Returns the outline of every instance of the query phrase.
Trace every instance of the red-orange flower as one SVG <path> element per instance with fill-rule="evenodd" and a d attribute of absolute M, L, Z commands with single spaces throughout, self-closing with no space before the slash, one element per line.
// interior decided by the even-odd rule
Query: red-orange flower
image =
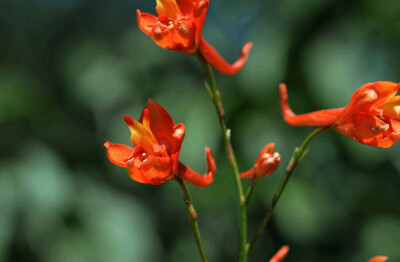
<path fill-rule="evenodd" d="M 156 11 L 159 17 L 146 13 L 142 13 L 137 9 L 137 19 L 139 27 L 144 33 L 151 36 L 154 42 L 162 48 L 169 49 L 189 54 L 195 54 L 199 52 L 206 60 L 210 64 L 223 74 L 235 74 L 244 66 L 250 51 L 252 44 L 249 42 L 243 46 L 239 59 L 232 65 L 226 62 L 211 45 L 208 44 L 201 36 L 202 30 L 209 4 L 209 0 L 157 0 Z"/>
<path fill-rule="evenodd" d="M 388 259 L 388 257 L 384 256 L 377 256 L 375 257 L 370 259 L 368 262 L 386 262 Z"/>
<path fill-rule="evenodd" d="M 285 245 L 286 246 L 282 246 L 280 250 L 278 250 L 276 254 L 268 261 L 270 262 L 279 262 L 283 261 L 287 254 L 288 254 L 289 250 L 289 246 Z"/>
<path fill-rule="evenodd" d="M 382 81 L 382 82 L 367 83 L 357 90 L 353 95 L 349 103 L 346 107 L 326 110 L 322 110 L 300 115 L 295 115 L 289 107 L 286 85 L 280 84 L 281 111 L 286 122 L 295 126 L 307 125 L 330 126 L 336 129 L 339 133 L 359 142 L 365 144 L 372 146 L 385 148 L 390 147 L 396 143 L 400 136 L 400 96 L 395 96 L 400 86 L 400 84 Z"/>
<path fill-rule="evenodd" d="M 247 171 L 240 174 L 241 178 L 246 178 L 253 177 L 254 181 L 262 176 L 267 176 L 273 173 L 278 167 L 280 163 L 281 158 L 280 154 L 276 152 L 274 153 L 275 146 L 274 143 L 270 143 L 265 146 L 264 147 L 260 152 L 258 157 L 255 163 L 253 168 L 252 168 Z"/>
<path fill-rule="evenodd" d="M 107 149 L 108 157 L 112 163 L 127 168 L 130 177 L 137 182 L 157 185 L 172 179 L 177 175 L 182 179 L 192 183 L 197 186 L 206 186 L 212 183 L 216 169 L 215 162 L 210 149 L 206 147 L 206 158 L 208 166 L 207 173 L 203 176 L 198 174 L 178 161 L 180 150 L 185 134 L 185 126 L 182 124 L 175 124 L 168 112 L 153 100 L 149 100 L 142 113 L 138 122 L 127 115 L 124 118 L 131 132 L 131 141 L 134 148 L 120 144 L 113 144 L 107 141 L 104 145 Z"/>

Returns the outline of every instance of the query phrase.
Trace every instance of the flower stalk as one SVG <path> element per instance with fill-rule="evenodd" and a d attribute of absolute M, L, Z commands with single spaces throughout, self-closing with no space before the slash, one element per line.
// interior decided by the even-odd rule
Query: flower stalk
<path fill-rule="evenodd" d="M 193 205 L 193 202 L 189 189 L 182 179 L 178 176 L 176 176 L 175 179 L 178 183 L 182 189 L 184 196 L 184 200 L 187 210 L 193 233 L 199 253 L 203 262 L 207 262 L 207 258 L 205 253 L 200 234 L 199 229 L 197 222 L 197 214 Z"/>
<path fill-rule="evenodd" d="M 308 151 L 307 145 L 315 136 L 322 132 L 333 128 L 328 126 L 326 127 L 322 127 L 317 129 L 310 133 L 300 146 L 300 147 L 296 148 L 286 169 L 286 172 L 277 190 L 274 195 L 273 199 L 271 202 L 267 212 L 259 228 L 253 236 L 248 244 L 247 244 L 246 248 L 248 255 L 253 248 L 256 242 L 261 235 L 264 231 L 267 225 L 270 220 L 272 213 L 283 192 L 292 173 L 297 165 L 305 155 Z"/>
<path fill-rule="evenodd" d="M 239 258 L 239 262 L 247 262 L 246 242 L 247 244 L 247 208 L 246 199 L 244 195 L 240 175 L 233 148 L 231 142 L 231 131 L 227 127 L 225 120 L 225 116 L 223 106 L 221 99 L 220 93 L 217 88 L 217 86 L 213 72 L 210 66 L 206 60 L 201 53 L 198 53 L 198 57 L 206 72 L 208 79 L 208 83 L 206 83 L 206 87 L 210 94 L 212 100 L 214 104 L 219 120 L 224 141 L 227 157 L 233 172 L 233 175 L 239 201 L 240 234 L 240 240 L 239 247 L 240 245 Z"/>

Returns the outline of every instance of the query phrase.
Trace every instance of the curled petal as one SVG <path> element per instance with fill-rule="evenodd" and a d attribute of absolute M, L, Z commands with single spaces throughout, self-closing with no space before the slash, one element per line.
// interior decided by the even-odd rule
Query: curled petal
<path fill-rule="evenodd" d="M 173 137 L 172 143 L 171 154 L 171 158 L 173 162 L 173 171 L 175 175 L 178 171 L 178 166 L 179 162 L 178 160 L 181 147 L 181 145 L 185 136 L 185 126 L 182 123 L 176 124 L 173 129 L 173 133 L 172 137 Z"/>
<path fill-rule="evenodd" d="M 218 53 L 215 49 L 202 38 L 200 41 L 200 52 L 208 63 L 212 66 L 218 71 L 224 74 L 230 75 L 235 74 L 242 69 L 249 55 L 252 46 L 252 42 L 247 42 L 242 48 L 240 55 L 238 59 L 234 64 L 230 64 L 225 61 Z"/>
<path fill-rule="evenodd" d="M 289 251 L 289 246 L 286 245 L 282 247 L 281 248 L 269 261 L 270 262 L 279 262 L 283 261 L 284 257 L 285 258 Z"/>
<path fill-rule="evenodd" d="M 127 163 L 126 162 L 131 158 L 132 158 L 134 151 L 134 149 L 128 146 L 121 144 L 113 144 L 108 141 L 103 145 L 105 146 L 107 150 L 107 154 L 110 161 L 115 164 L 122 167 L 127 167 Z"/>
<path fill-rule="evenodd" d="M 139 27 L 144 33 L 148 35 L 152 35 L 153 29 L 155 26 L 158 20 L 159 19 L 155 16 L 148 13 L 141 13 L 141 12 L 138 8 L 137 10 L 137 22 L 139 26 Z"/>
<path fill-rule="evenodd" d="M 388 257 L 384 256 L 377 256 L 372 258 L 367 262 L 386 262 L 388 259 Z"/>
<path fill-rule="evenodd" d="M 309 125 L 310 126 L 328 126 L 334 123 L 337 119 L 343 112 L 345 108 L 330 109 L 326 110 L 322 110 L 300 115 L 295 115 L 289 106 L 288 101 L 288 96 L 287 89 L 285 84 L 280 84 L 279 88 L 280 96 L 280 105 L 282 114 L 285 121 L 289 124 L 295 126 Z"/>
<path fill-rule="evenodd" d="M 209 0 L 196 0 L 192 2 L 193 8 L 193 20 L 196 25 L 195 40 L 196 50 L 200 45 L 201 39 L 201 35 L 206 16 L 209 5 Z"/>
<path fill-rule="evenodd" d="M 214 159 L 211 151 L 207 146 L 205 149 L 206 154 L 207 166 L 207 173 L 203 176 L 197 173 L 180 162 L 179 163 L 178 170 L 178 174 L 182 179 L 191 183 L 199 187 L 204 187 L 209 185 L 213 182 L 215 173 L 216 171 L 216 167 Z"/>

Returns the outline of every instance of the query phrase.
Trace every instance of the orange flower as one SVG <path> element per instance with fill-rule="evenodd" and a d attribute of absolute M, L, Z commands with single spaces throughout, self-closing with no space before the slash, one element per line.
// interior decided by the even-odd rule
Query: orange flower
<path fill-rule="evenodd" d="M 372 146 L 385 148 L 390 147 L 396 143 L 400 136 L 400 96 L 395 96 L 400 86 L 400 85 L 392 82 L 385 82 L 377 82 L 365 84 L 354 93 L 349 103 L 346 107 L 326 110 L 322 110 L 300 115 L 295 115 L 290 108 L 288 104 L 288 97 L 285 83 L 280 85 L 280 89 L 281 111 L 286 122 L 295 126 L 307 125 L 330 126 L 334 128 L 341 134 L 351 138 L 358 142 Z"/>
<path fill-rule="evenodd" d="M 250 51 L 252 44 L 249 42 L 243 46 L 239 59 L 232 65 L 228 63 L 218 54 L 216 50 L 201 37 L 202 30 L 209 4 L 209 0 L 157 0 L 156 11 L 159 17 L 146 13 L 142 13 L 137 9 L 137 19 L 139 27 L 144 33 L 151 36 L 154 42 L 162 48 L 169 49 L 189 54 L 195 54 L 199 52 L 206 60 L 210 64 L 223 74 L 235 74 L 244 66 Z"/>
<path fill-rule="evenodd" d="M 283 261 L 287 254 L 288 254 L 289 250 L 289 246 L 285 245 L 286 246 L 282 246 L 280 250 L 278 250 L 278 252 L 268 261 L 271 262 L 279 262 Z"/>
<path fill-rule="evenodd" d="M 107 149 L 108 157 L 112 163 L 127 168 L 130 177 L 137 182 L 157 185 L 172 179 L 177 175 L 182 179 L 192 183 L 197 186 L 207 186 L 212 183 L 216 169 L 215 163 L 210 149 L 206 147 L 206 157 L 208 168 L 206 175 L 202 176 L 198 174 L 178 161 L 180 150 L 185 134 L 185 126 L 181 123 L 176 125 L 167 111 L 154 101 L 149 99 L 138 121 L 136 121 L 127 115 L 124 118 L 131 132 L 131 142 L 135 148 L 120 144 L 113 144 L 107 141 L 104 145 Z"/>
<path fill-rule="evenodd" d="M 271 144 L 266 145 L 260 152 L 258 157 L 254 165 L 254 167 L 247 171 L 240 174 L 241 178 L 246 178 L 253 177 L 253 182 L 254 182 L 259 178 L 262 176 L 267 176 L 273 173 L 278 167 L 280 163 L 281 158 L 280 154 L 276 152 L 274 154 L 274 150 L 275 146 L 274 143 L 269 143 Z"/>
<path fill-rule="evenodd" d="M 388 259 L 388 257 L 384 256 L 377 256 L 375 257 L 370 259 L 368 262 L 386 262 Z"/>

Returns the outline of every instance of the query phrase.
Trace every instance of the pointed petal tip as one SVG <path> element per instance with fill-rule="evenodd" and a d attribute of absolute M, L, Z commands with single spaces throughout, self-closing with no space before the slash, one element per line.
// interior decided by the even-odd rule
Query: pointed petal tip
<path fill-rule="evenodd" d="M 241 53 L 242 55 L 246 55 L 247 56 L 251 50 L 253 46 L 253 44 L 250 40 L 249 42 L 245 43 L 243 47 L 242 48 Z"/>
<path fill-rule="evenodd" d="M 207 164 L 208 168 L 207 169 L 207 174 L 205 175 L 214 177 L 215 175 L 216 170 L 216 166 L 215 162 L 211 149 L 209 147 L 205 147 L 205 149 Z"/>
<path fill-rule="evenodd" d="M 107 140 L 104 144 L 104 146 L 108 149 L 110 147 L 111 143 L 108 141 Z"/>
<path fill-rule="evenodd" d="M 279 262 L 283 261 L 286 256 L 288 253 L 290 249 L 289 246 L 285 245 L 281 247 L 277 252 L 269 261 L 270 262 Z"/>
<path fill-rule="evenodd" d="M 389 258 L 386 256 L 378 256 L 374 257 L 367 261 L 370 262 L 386 262 Z"/>
<path fill-rule="evenodd" d="M 133 125 L 134 121 L 129 115 L 125 115 L 123 118 L 128 126 Z"/>

